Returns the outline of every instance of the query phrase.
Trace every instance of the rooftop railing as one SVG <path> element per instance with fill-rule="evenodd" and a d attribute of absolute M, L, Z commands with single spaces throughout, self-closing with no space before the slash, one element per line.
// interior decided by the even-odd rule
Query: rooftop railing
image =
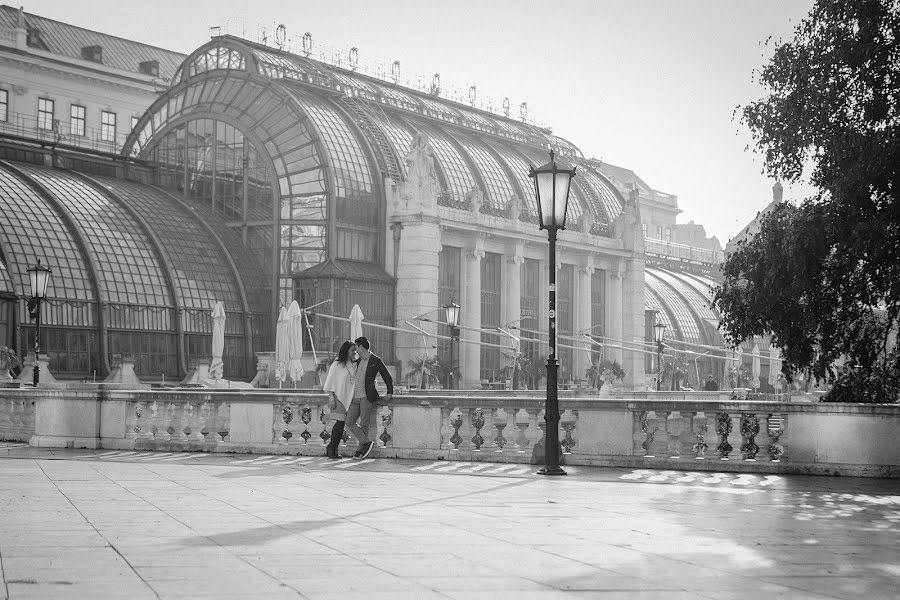
<path fill-rule="evenodd" d="M 7 112 L 5 120 L 0 120 L 0 136 L 12 136 L 47 144 L 54 144 L 62 146 L 72 146 L 87 150 L 111 153 L 119 153 L 128 135 L 117 126 L 113 132 L 108 129 L 82 126 L 75 122 L 15 112 Z"/>

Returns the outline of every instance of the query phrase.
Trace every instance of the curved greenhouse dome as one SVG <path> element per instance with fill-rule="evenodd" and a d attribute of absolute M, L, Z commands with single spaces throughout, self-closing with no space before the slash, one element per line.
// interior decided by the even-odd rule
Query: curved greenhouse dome
<path fill-rule="evenodd" d="M 150 378 L 176 378 L 185 374 L 190 359 L 210 356 L 212 327 L 211 308 L 220 300 L 226 308 L 226 374 L 244 378 L 254 352 L 269 344 L 252 333 L 266 329 L 270 320 L 264 280 L 259 277 L 259 265 L 242 249 L 241 242 L 221 219 L 201 213 L 165 191 L 138 183 L 0 160 L 0 297 L 10 310 L 19 301 L 18 314 L 26 314 L 25 301 L 31 294 L 27 269 L 39 261 L 52 269 L 41 319 L 42 356 L 48 356 L 50 372 L 66 378 L 105 376 L 118 355 L 133 355 L 137 374 Z M 21 322 L 21 341 L 34 339 L 33 321 Z"/>
<path fill-rule="evenodd" d="M 719 314 L 712 304 L 712 293 L 719 283 L 707 276 L 695 273 L 662 268 L 658 266 L 646 266 L 645 271 L 645 310 L 653 316 L 648 318 L 648 339 L 653 339 L 652 318 L 657 319 L 666 326 L 665 335 L 667 345 L 681 352 L 692 366 L 695 360 L 702 380 L 706 374 L 712 374 L 718 381 L 723 377 L 724 369 L 738 361 L 748 369 L 752 368 L 754 347 L 759 354 L 762 378 L 767 381 L 770 367 L 776 360 L 771 358 L 769 341 L 766 336 L 753 338 L 744 341 L 739 350 L 726 350 L 726 342 L 722 333 L 718 330 Z M 729 356 L 728 364 L 723 360 L 723 356 Z"/>
<path fill-rule="evenodd" d="M 271 311 L 295 298 L 309 306 L 321 298 L 314 290 L 329 288 L 333 314 L 349 314 L 349 288 L 370 322 L 393 325 L 394 280 L 384 270 L 388 181 L 407 181 L 406 157 L 416 135 L 427 137 L 434 154 L 439 206 L 468 210 L 477 202 L 481 213 L 508 217 L 513 205 L 521 206 L 520 221 L 538 222 L 529 165 L 546 163 L 551 149 L 579 167 L 570 198 L 569 228 L 610 238 L 612 221 L 622 212 L 623 200 L 616 189 L 574 145 L 544 129 L 313 60 L 229 36 L 216 37 L 187 57 L 173 79 L 173 84 L 140 119 L 124 146 L 124 154 L 158 164 L 158 185 L 176 189 L 187 200 L 204 205 L 226 220 L 256 255 L 272 288 Z M 372 341 L 375 351 L 390 357 L 391 337 L 380 329 Z M 367 277 L 356 277 L 367 262 Z"/>

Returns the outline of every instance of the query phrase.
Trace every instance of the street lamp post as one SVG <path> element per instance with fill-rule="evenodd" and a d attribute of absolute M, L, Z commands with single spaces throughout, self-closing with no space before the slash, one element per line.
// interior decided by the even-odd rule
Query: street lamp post
<path fill-rule="evenodd" d="M 657 378 L 656 387 L 657 391 L 660 391 L 661 379 L 661 358 L 663 350 L 663 342 L 666 325 L 658 321 L 654 326 L 655 339 L 657 346 Z"/>
<path fill-rule="evenodd" d="M 36 328 L 34 344 L 35 360 L 33 374 L 33 385 L 37 388 L 39 381 L 39 350 L 41 315 L 41 303 L 45 299 L 47 287 L 51 273 L 51 269 L 41 264 L 39 259 L 36 265 L 26 270 L 29 274 L 31 297 L 28 302 L 29 315 L 36 320 Z"/>
<path fill-rule="evenodd" d="M 459 316 L 460 306 L 454 302 L 452 302 L 443 307 L 445 311 L 446 321 L 450 331 L 450 359 L 449 363 L 447 389 L 455 389 L 456 385 L 454 375 L 454 341 L 458 342 L 460 333 L 459 324 Z"/>
<path fill-rule="evenodd" d="M 544 467 L 539 470 L 540 475 L 565 475 L 566 473 L 559 465 L 559 422 L 560 418 L 558 404 L 558 362 L 556 356 L 556 244 L 558 231 L 565 228 L 568 198 L 571 180 L 576 175 L 576 168 L 557 163 L 551 150 L 549 162 L 539 168 L 531 167 L 529 176 L 534 179 L 535 191 L 540 223 L 540 228 L 548 230 L 549 252 L 549 347 L 550 352 L 547 362 L 547 383 L 545 413 L 545 430 Z"/>

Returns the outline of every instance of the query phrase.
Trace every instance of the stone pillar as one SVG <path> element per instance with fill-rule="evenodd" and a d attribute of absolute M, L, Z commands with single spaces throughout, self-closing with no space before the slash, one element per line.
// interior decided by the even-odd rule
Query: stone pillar
<path fill-rule="evenodd" d="M 591 326 L 591 278 L 594 271 L 593 259 L 589 256 L 584 264 L 577 266 L 575 270 L 574 294 L 573 303 L 575 336 L 582 339 L 582 333 L 587 333 Z M 573 373 L 576 380 L 584 380 L 586 372 L 590 365 L 590 357 L 591 343 L 578 341 L 574 345 L 582 349 L 574 351 L 573 362 Z"/>
<path fill-rule="evenodd" d="M 627 342 L 631 342 L 630 346 L 634 347 L 644 340 L 645 328 L 645 295 L 644 264 L 643 260 L 630 259 L 625 262 L 625 270 L 622 274 L 622 280 L 624 284 L 624 303 L 622 323 L 622 338 Z M 644 354 L 636 351 L 625 351 L 623 358 L 622 365 L 626 373 L 625 385 L 631 389 L 636 390 L 646 389 L 646 379 L 644 371 Z"/>
<path fill-rule="evenodd" d="M 522 244 L 518 244 L 512 254 L 505 256 L 503 264 L 503 280 L 505 284 L 503 291 L 503 302 L 501 310 L 501 324 L 513 335 L 521 337 L 519 331 L 521 312 L 521 267 L 524 261 Z M 512 352 L 522 351 L 520 343 L 517 348 L 513 339 L 503 335 L 501 343 L 509 346 Z"/>
<path fill-rule="evenodd" d="M 463 328 L 460 333 L 459 357 L 461 389 L 480 389 L 480 380 L 481 336 L 478 330 L 481 326 L 481 260 L 484 256 L 483 241 L 478 239 L 475 246 L 464 250 L 462 282 L 464 303 L 461 307 L 461 318 Z"/>
<path fill-rule="evenodd" d="M 607 313 L 606 334 L 612 343 L 618 346 L 622 346 L 623 318 L 623 291 L 622 280 L 623 274 L 619 272 L 618 263 L 613 263 L 606 273 Z M 623 350 L 619 347 L 609 347 L 604 356 L 611 360 L 615 360 L 622 364 L 623 360 Z"/>
<path fill-rule="evenodd" d="M 414 140 L 406 159 L 409 171 L 408 180 L 396 186 L 390 178 L 386 179 L 386 191 L 390 229 L 386 239 L 391 240 L 385 254 L 386 261 L 396 278 L 395 310 L 397 326 L 404 327 L 404 321 L 428 313 L 433 313 L 438 307 L 439 256 L 441 235 L 437 204 L 438 184 L 434 170 L 433 153 L 426 137 L 419 135 Z M 416 356 L 435 355 L 436 338 L 417 334 L 396 333 L 395 338 L 395 354 L 398 365 L 398 380 L 403 383 L 411 359 Z M 436 324 L 423 321 L 413 323 L 431 334 L 436 333 Z"/>

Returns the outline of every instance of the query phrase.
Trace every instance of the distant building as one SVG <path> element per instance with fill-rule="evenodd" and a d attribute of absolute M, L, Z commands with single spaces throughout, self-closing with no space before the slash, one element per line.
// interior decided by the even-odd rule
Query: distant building
<path fill-rule="evenodd" d="M 0 342 L 26 353 L 34 330 L 25 310 L 28 287 L 26 269 L 40 259 L 53 268 L 42 330 L 52 372 L 64 379 L 106 375 L 115 355 L 134 355 L 140 377 L 173 379 L 183 375 L 189 362 L 209 354 L 212 304 L 222 300 L 226 307 L 226 376 L 250 378 L 255 370 L 254 353 L 274 349 L 274 321 L 281 306 L 296 298 L 304 307 L 325 302 L 311 314 L 308 344 L 327 357 L 349 332 L 343 318 L 359 303 L 375 350 L 404 374 L 414 360 L 427 354 L 451 361 L 441 307 L 452 300 L 462 306 L 462 334 L 452 359 L 466 388 L 507 379 L 515 344 L 499 327 L 521 339 L 519 350 L 541 365 L 546 352 L 548 270 L 546 234 L 538 229 L 529 165 L 546 163 L 550 149 L 579 168 L 571 194 L 568 229 L 560 234 L 557 283 L 561 381 L 577 382 L 602 352 L 583 333 L 604 344 L 603 355 L 624 364 L 628 386 L 642 390 L 653 365 L 652 318 L 666 323 L 669 347 L 700 350 L 693 364 L 698 373 L 721 372 L 722 365 L 702 352 L 723 345 L 708 293 L 717 280 L 721 249 L 695 238 L 678 238 L 678 197 L 654 190 L 631 170 L 585 158 L 576 146 L 545 129 L 418 90 L 232 36 L 216 36 L 188 56 L 0 7 L 0 102 L 0 225 Z M 408 320 L 429 334 L 409 333 Z"/>

